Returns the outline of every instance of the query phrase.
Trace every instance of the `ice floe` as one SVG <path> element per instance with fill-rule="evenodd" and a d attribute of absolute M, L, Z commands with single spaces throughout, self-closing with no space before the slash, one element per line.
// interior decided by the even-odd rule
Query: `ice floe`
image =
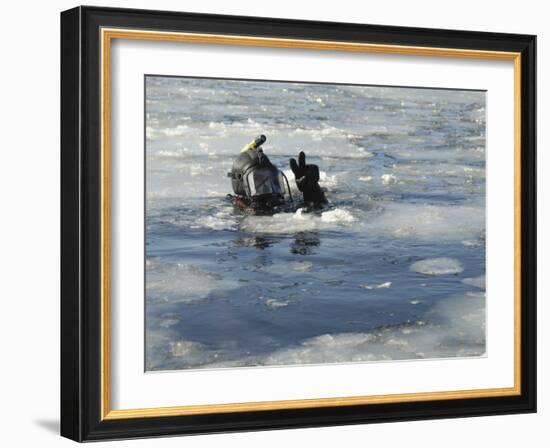
<path fill-rule="evenodd" d="M 179 263 L 161 262 L 157 260 L 153 260 L 147 270 L 146 279 L 146 290 L 148 302 L 159 303 L 167 303 L 190 302 L 205 298 L 215 292 L 233 289 L 239 287 L 238 281 L 224 278 L 221 274 L 211 272 L 194 265 Z"/>
<path fill-rule="evenodd" d="M 392 283 L 391 281 L 387 281 L 389 282 L 384 282 L 380 284 L 375 285 L 363 284 L 360 285 L 362 288 L 370 290 L 375 289 L 386 289 L 391 287 Z"/>
<path fill-rule="evenodd" d="M 441 257 L 439 258 L 434 258 L 417 261 L 410 266 L 411 270 L 418 273 L 428 275 L 442 275 L 457 274 L 463 272 L 464 267 L 460 261 L 453 258 Z"/>
<path fill-rule="evenodd" d="M 247 231 L 254 232 L 278 234 L 293 234 L 297 232 L 301 232 L 322 229 L 328 230 L 337 229 L 340 227 L 347 227 L 354 223 L 356 219 L 350 210 L 340 208 L 326 211 L 319 214 L 307 213 L 300 209 L 293 213 L 278 213 L 272 216 L 248 216 L 243 219 L 241 223 L 240 228 Z"/>
<path fill-rule="evenodd" d="M 330 363 L 344 363 L 464 357 L 477 357 L 485 354 L 485 296 L 482 292 L 451 295 L 441 300 L 428 311 L 425 318 L 400 324 L 381 327 L 368 332 L 328 333 L 306 339 L 299 344 L 264 355 L 253 355 L 224 359 L 218 349 L 211 349 L 193 341 L 182 341 L 172 342 L 162 338 L 162 333 L 156 332 L 157 336 L 150 339 L 157 344 L 158 351 L 149 361 L 149 368 L 155 370 L 155 363 L 164 355 L 162 362 L 172 368 L 216 368 L 281 365 L 300 365 Z M 273 305 L 281 301 L 271 298 L 271 305 L 265 304 L 272 309 L 281 308 L 287 305 Z"/>
<path fill-rule="evenodd" d="M 289 302 L 285 300 L 269 299 L 266 302 L 266 306 L 271 309 L 275 309 L 287 307 L 289 304 Z"/>
<path fill-rule="evenodd" d="M 482 276 L 468 278 L 464 278 L 461 283 L 463 283 L 470 286 L 474 286 L 481 289 L 485 289 L 486 281 L 485 275 L 480 275 Z"/>

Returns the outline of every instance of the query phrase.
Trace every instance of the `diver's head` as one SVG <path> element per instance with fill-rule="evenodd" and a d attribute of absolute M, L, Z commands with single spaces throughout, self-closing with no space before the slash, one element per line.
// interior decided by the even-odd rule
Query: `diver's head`
<path fill-rule="evenodd" d="M 269 159 L 264 153 L 261 146 L 266 140 L 265 136 L 261 135 L 244 147 L 234 162 L 231 171 L 227 174 L 231 179 L 232 187 L 235 194 L 239 196 L 246 197 L 250 203 L 270 205 L 283 202 L 284 197 L 284 185 L 281 179 L 282 175 L 278 169 L 271 163 Z"/>

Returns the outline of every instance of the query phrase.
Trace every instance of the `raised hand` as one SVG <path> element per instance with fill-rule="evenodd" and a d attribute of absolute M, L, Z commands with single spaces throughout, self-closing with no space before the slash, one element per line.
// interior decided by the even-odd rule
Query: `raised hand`
<path fill-rule="evenodd" d="M 294 174 L 296 183 L 298 188 L 303 194 L 305 203 L 313 203 L 318 205 L 326 202 L 325 196 L 318 183 L 319 181 L 319 169 L 317 165 L 311 164 L 306 164 L 306 157 L 305 152 L 301 151 L 298 158 L 298 162 L 293 158 L 290 159 L 290 167 Z"/>

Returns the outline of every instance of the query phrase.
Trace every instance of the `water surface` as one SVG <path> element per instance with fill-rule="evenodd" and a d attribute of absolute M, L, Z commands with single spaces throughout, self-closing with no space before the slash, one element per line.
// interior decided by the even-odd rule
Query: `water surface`
<path fill-rule="evenodd" d="M 468 91 L 151 77 L 146 77 L 146 370 L 373 361 L 380 360 L 480 356 L 485 350 L 485 93 Z M 304 150 L 310 163 L 317 164 L 330 206 L 321 213 L 290 212 L 269 217 L 240 215 L 224 198 L 232 189 L 226 174 L 241 147 L 261 132 L 269 138 L 263 149 L 296 187 L 287 160 Z"/>

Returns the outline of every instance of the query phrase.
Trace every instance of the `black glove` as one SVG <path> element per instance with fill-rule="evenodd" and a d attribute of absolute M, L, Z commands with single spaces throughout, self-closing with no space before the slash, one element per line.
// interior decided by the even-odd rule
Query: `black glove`
<path fill-rule="evenodd" d="M 305 158 L 305 154 L 302 150 L 299 154 L 299 160 L 298 164 L 294 158 L 290 158 L 290 167 L 294 174 L 296 183 L 298 188 L 303 194 L 304 202 L 319 204 L 326 203 L 326 198 L 318 183 L 319 179 L 319 169 L 317 165 L 306 165 Z"/>

